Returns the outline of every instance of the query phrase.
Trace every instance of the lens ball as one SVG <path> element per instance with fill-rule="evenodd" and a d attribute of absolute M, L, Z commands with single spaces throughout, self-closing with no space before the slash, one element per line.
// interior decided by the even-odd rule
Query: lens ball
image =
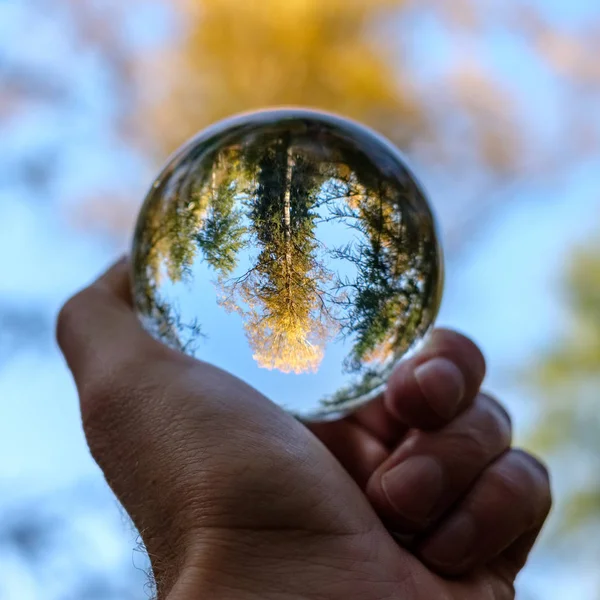
<path fill-rule="evenodd" d="M 424 192 L 396 147 L 373 131 L 349 120 L 316 111 L 284 109 L 244 114 L 222 122 L 200 133 L 172 157 L 151 188 L 139 216 L 132 249 L 133 295 L 136 309 L 146 330 L 170 347 L 216 365 L 238 376 L 295 416 L 308 421 L 334 420 L 351 412 L 380 394 L 394 365 L 413 350 L 431 328 L 439 308 L 443 284 L 442 255 L 430 206 Z"/>

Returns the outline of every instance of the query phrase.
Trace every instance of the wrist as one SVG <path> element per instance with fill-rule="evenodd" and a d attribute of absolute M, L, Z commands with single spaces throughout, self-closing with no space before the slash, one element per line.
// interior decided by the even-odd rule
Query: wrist
<path fill-rule="evenodd" d="M 369 546 L 368 540 L 317 535 L 309 532 L 288 530 L 269 532 L 233 531 L 204 542 L 179 570 L 179 574 L 168 591 L 164 589 L 158 596 L 159 600 L 200 600 L 205 598 L 220 600 L 346 600 L 349 596 L 357 600 L 373 600 L 394 595 L 391 572 L 384 572 L 384 566 L 373 561 L 374 556 L 368 557 L 365 551 Z"/>
<path fill-rule="evenodd" d="M 194 546 L 177 570 L 177 578 L 162 578 L 162 583 L 171 583 L 167 586 L 157 581 L 158 600 L 244 600 L 314 600 L 323 598 L 323 594 L 315 594 L 315 585 L 309 582 L 319 580 L 323 582 L 329 578 L 329 566 L 323 560 L 315 559 L 317 540 L 310 542 L 305 538 L 314 536 L 305 532 L 283 531 L 259 531 L 234 530 L 213 532 L 208 540 L 204 535 L 201 543 Z M 310 565 L 310 559 L 316 560 L 316 564 Z"/>

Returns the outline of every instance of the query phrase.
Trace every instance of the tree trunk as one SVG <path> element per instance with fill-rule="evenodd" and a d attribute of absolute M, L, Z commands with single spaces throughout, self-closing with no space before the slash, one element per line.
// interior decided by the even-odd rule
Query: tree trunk
<path fill-rule="evenodd" d="M 292 150 L 289 144 L 287 149 L 286 170 L 286 174 L 284 186 L 284 194 L 283 219 L 285 247 L 286 277 L 286 283 L 288 300 L 292 302 L 291 294 L 292 262 L 291 208 L 291 190 L 293 163 Z"/>
<path fill-rule="evenodd" d="M 290 266 L 292 261 L 291 250 L 291 187 L 293 163 L 292 152 L 291 148 L 289 145 L 287 150 L 286 173 L 284 195 L 284 231 L 286 247 L 286 263 Z"/>

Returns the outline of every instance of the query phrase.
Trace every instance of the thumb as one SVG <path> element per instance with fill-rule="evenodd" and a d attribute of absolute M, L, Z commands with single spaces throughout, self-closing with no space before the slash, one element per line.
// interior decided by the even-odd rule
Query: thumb
<path fill-rule="evenodd" d="M 155 340 L 146 332 L 132 309 L 132 303 L 129 261 L 123 257 L 93 283 L 70 299 L 62 308 L 57 319 L 56 338 L 80 391 L 84 383 L 102 378 L 118 365 L 124 365 L 135 359 L 139 361 L 141 353 L 148 354 L 164 353 L 168 350 Z"/>

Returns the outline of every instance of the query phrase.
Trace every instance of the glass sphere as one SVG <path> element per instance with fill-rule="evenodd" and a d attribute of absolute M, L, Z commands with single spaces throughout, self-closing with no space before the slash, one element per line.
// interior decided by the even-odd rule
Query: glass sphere
<path fill-rule="evenodd" d="M 378 134 L 352 121 L 324 113 L 305 110 L 281 109 L 244 114 L 222 122 L 200 133 L 172 157 L 151 188 L 140 213 L 132 250 L 134 302 L 145 329 L 167 345 L 232 372 L 297 417 L 309 421 L 331 420 L 350 413 L 380 393 L 394 365 L 422 340 L 436 317 L 441 298 L 443 279 L 442 257 L 432 213 L 424 193 L 397 150 Z"/>

